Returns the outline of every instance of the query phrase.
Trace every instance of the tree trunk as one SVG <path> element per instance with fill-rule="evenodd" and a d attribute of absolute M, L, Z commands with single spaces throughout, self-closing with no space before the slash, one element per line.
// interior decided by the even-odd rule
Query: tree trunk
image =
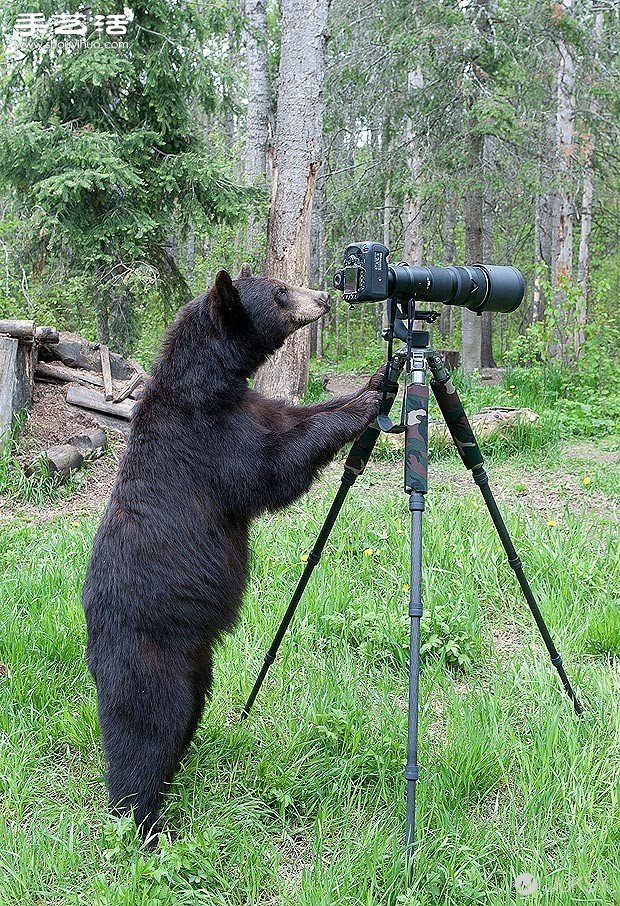
<path fill-rule="evenodd" d="M 574 338 L 574 348 L 575 358 L 579 357 L 585 338 L 585 326 L 587 322 L 589 282 L 589 245 L 592 223 L 592 210 L 594 195 L 594 180 L 593 167 L 594 145 L 594 130 L 598 114 L 598 99 L 596 93 L 592 93 L 590 102 L 591 124 L 590 134 L 584 137 L 585 147 L 585 157 L 584 176 L 581 211 L 581 222 L 578 264 L 578 281 L 581 292 L 580 308 L 577 313 L 577 323 Z M 596 44 L 595 69 L 598 65 L 599 49 L 603 36 L 604 14 L 600 9 L 596 14 L 594 33 L 594 37 Z M 593 79 L 596 83 L 597 73 Z"/>
<path fill-rule="evenodd" d="M 551 261 L 551 236 L 552 202 L 549 193 L 539 192 L 536 199 L 536 205 L 534 231 L 535 251 L 535 267 L 536 271 L 534 280 L 531 316 L 531 322 L 543 320 L 547 301 L 544 289 L 544 281 L 548 280 Z"/>
<path fill-rule="evenodd" d="M 188 231 L 185 246 L 185 258 L 186 278 L 189 285 L 191 286 L 194 280 L 195 268 L 196 236 L 193 226 Z"/>
<path fill-rule="evenodd" d="M 546 307 L 549 301 L 546 290 L 551 280 L 553 219 L 554 193 L 552 187 L 555 182 L 555 141 L 556 129 L 554 103 L 556 88 L 554 83 L 551 96 L 547 98 L 546 128 L 538 157 L 538 189 L 536 199 L 534 230 L 535 254 L 535 273 L 531 317 L 532 323 L 544 319 Z"/>
<path fill-rule="evenodd" d="M 247 183 L 266 184 L 268 172 L 267 165 L 267 153 L 270 131 L 270 91 L 268 61 L 266 13 L 266 0 L 245 0 L 245 13 L 246 19 L 245 42 L 247 66 L 248 86 L 246 125 L 245 178 Z M 265 224 L 252 215 L 248 220 L 246 235 L 246 251 L 263 259 L 265 251 Z"/>
<path fill-rule="evenodd" d="M 468 146 L 466 179 L 468 186 L 464 199 L 465 247 L 467 264 L 474 264 L 482 261 L 484 256 L 483 237 L 484 192 L 487 176 L 485 164 L 485 138 L 480 134 L 473 108 L 482 93 L 481 81 L 489 82 L 489 72 L 485 71 L 474 55 L 471 66 L 476 82 L 467 104 L 467 142 Z M 482 367 L 483 318 L 463 308 L 462 313 L 462 353 L 461 358 L 463 370 L 467 375 Z M 473 0 L 467 8 L 482 52 L 482 61 L 486 57 L 492 61 L 492 43 L 494 39 L 491 24 L 491 17 L 495 4 L 494 0 Z M 490 336 L 487 337 L 487 348 L 490 343 Z"/>
<path fill-rule="evenodd" d="M 482 263 L 491 265 L 493 257 L 492 238 L 493 214 L 493 190 L 491 177 L 494 164 L 494 140 L 492 136 L 486 134 L 483 139 L 483 173 L 484 177 L 482 223 Z M 494 315 L 490 312 L 483 312 L 481 320 L 481 364 L 483 368 L 496 368 L 496 363 L 493 356 L 493 319 Z"/>
<path fill-rule="evenodd" d="M 391 243 L 391 210 L 392 206 L 390 181 L 389 177 L 386 181 L 384 192 L 383 217 L 383 243 L 389 250 Z M 383 330 L 387 328 L 388 324 L 387 315 L 387 307 L 385 301 L 377 301 L 375 309 L 375 322 L 377 335 L 381 337 Z"/>
<path fill-rule="evenodd" d="M 465 240 L 466 259 L 468 264 L 480 262 L 483 256 L 482 236 L 483 232 L 483 196 L 480 178 L 482 167 L 483 137 L 473 131 L 469 138 L 468 171 L 469 177 L 474 180 L 465 195 L 464 202 Z M 482 320 L 480 316 L 463 307 L 461 310 L 462 326 L 461 357 L 463 370 L 467 375 L 481 368 Z"/>
<path fill-rule="evenodd" d="M 278 101 L 271 202 L 268 227 L 267 274 L 293 284 L 307 285 L 309 274 L 310 228 L 315 179 L 321 152 L 323 105 L 322 93 L 328 1 L 324 0 L 281 0 L 282 22 Z M 267 395 L 297 401 L 307 388 L 309 345 L 309 329 L 303 328 L 290 337 L 284 346 L 260 369 L 256 379 L 257 389 Z"/>
<path fill-rule="evenodd" d="M 573 206 L 570 182 L 572 171 L 572 160 L 574 149 L 574 131 L 575 109 L 574 95 L 575 61 L 573 48 L 560 31 L 558 42 L 558 64 L 556 94 L 556 160 L 558 183 L 554 198 L 552 244 L 552 276 L 553 300 L 556 311 L 556 329 L 557 345 L 552 351 L 555 357 L 565 361 L 569 351 L 566 285 L 572 278 L 573 240 Z M 573 0 L 563 0 L 557 4 L 558 16 L 570 15 Z"/>
<path fill-rule="evenodd" d="M 443 250 L 442 256 L 444 265 L 454 265 L 456 261 L 456 233 L 457 211 L 457 199 L 455 193 L 449 189 L 445 196 L 442 230 Z M 439 332 L 444 340 L 452 335 L 454 325 L 453 321 L 454 311 L 453 306 L 442 305 L 439 323 Z"/>
<path fill-rule="evenodd" d="M 409 187 L 404 199 L 403 212 L 404 229 L 403 244 L 404 261 L 418 266 L 422 264 L 423 257 L 422 208 L 421 176 L 422 160 L 421 135 L 415 124 L 414 111 L 416 104 L 416 94 L 423 89 L 423 75 L 420 66 L 408 72 L 408 102 L 412 108 L 410 114 L 406 119 L 405 133 L 409 162 Z"/>

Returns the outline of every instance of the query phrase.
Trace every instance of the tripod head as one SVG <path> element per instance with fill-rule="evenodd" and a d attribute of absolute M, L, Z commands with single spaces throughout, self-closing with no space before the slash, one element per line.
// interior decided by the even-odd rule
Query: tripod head
<path fill-rule="evenodd" d="M 422 322 L 432 323 L 439 318 L 439 313 L 432 310 L 418 310 L 415 306 L 415 299 L 403 300 L 388 298 L 387 303 L 388 325 L 382 334 L 388 345 L 386 369 L 380 412 L 376 422 L 383 433 L 403 433 L 406 429 L 404 399 L 399 422 L 394 422 L 389 415 L 397 389 L 398 379 L 404 368 L 405 375 L 410 375 L 414 369 L 414 352 L 423 353 L 418 363 L 423 369 L 424 351 L 429 349 L 430 335 L 428 331 L 414 329 L 414 322 Z M 401 339 L 406 347 L 393 354 L 393 338 Z"/>

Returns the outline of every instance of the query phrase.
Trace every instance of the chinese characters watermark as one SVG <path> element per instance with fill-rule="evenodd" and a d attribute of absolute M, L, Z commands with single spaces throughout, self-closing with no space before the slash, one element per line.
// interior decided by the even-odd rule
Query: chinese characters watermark
<path fill-rule="evenodd" d="M 125 36 L 132 17 L 131 10 L 120 14 L 96 14 L 88 16 L 84 13 L 60 13 L 48 19 L 40 12 L 22 13 L 17 16 L 14 27 L 15 34 L 21 38 L 27 38 L 46 33 L 50 31 L 55 35 L 60 36 L 86 37 L 89 32 L 89 26 L 96 35 Z"/>

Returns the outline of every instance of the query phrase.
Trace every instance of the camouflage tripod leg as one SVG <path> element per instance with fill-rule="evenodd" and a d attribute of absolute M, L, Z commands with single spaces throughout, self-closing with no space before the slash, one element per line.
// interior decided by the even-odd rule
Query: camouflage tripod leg
<path fill-rule="evenodd" d="M 472 475 L 481 492 L 507 556 L 509 564 L 514 571 L 525 598 L 547 649 L 552 663 L 557 671 L 563 686 L 572 703 L 576 713 L 581 714 L 583 709 L 571 685 L 563 666 L 562 660 L 555 646 L 528 581 L 524 573 L 521 561 L 517 554 L 488 482 L 488 476 L 483 467 L 484 461 L 468 419 L 454 385 L 442 359 L 437 353 L 433 352 L 426 358 L 432 375 L 430 385 L 461 458 L 466 468 L 472 471 Z"/>
<path fill-rule="evenodd" d="M 314 569 L 319 562 L 326 543 L 347 495 L 359 475 L 363 473 L 381 431 L 377 424 L 373 422 L 353 444 L 346 460 L 340 486 L 332 503 L 316 541 L 309 555 L 303 572 L 300 578 L 274 638 L 266 654 L 260 671 L 241 714 L 242 720 L 247 718 L 270 667 L 275 660 L 279 648 Z M 385 379 L 386 385 L 384 412 L 388 414 L 392 406 L 398 390 L 398 382 L 404 363 L 404 357 L 398 352 L 388 364 Z"/>

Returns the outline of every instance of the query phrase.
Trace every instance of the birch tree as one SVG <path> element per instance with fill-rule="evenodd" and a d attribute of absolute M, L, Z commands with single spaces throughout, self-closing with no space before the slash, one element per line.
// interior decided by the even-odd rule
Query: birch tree
<path fill-rule="evenodd" d="M 418 119 L 417 125 L 414 113 L 416 106 L 416 94 L 423 89 L 423 77 L 421 66 L 408 72 L 408 101 L 411 108 L 409 114 L 406 118 L 405 135 L 409 166 L 409 185 L 403 202 L 403 225 L 404 233 L 403 240 L 404 260 L 419 267 L 423 262 L 422 197 L 422 141 Z"/>
<path fill-rule="evenodd" d="M 602 10 L 598 10 L 595 17 L 594 38 L 596 47 L 594 64 L 595 72 L 590 93 L 589 109 L 591 125 L 584 137 L 584 168 L 581 210 L 581 222 L 578 261 L 578 282 L 581 293 L 580 304 L 577 314 L 575 331 L 573 340 L 575 357 L 578 358 L 585 339 L 585 326 L 587 321 L 590 267 L 590 238 L 592 226 L 592 211 L 594 196 L 594 172 L 593 168 L 595 144 L 594 128 L 599 112 L 598 98 L 595 89 L 599 59 L 599 50 L 603 37 L 604 15 Z"/>
<path fill-rule="evenodd" d="M 557 358 L 565 359 L 568 352 L 566 297 L 566 287 L 572 278 L 573 252 L 573 228 L 574 212 L 571 185 L 574 138 L 575 105 L 574 96 L 575 68 L 574 48 L 565 35 L 563 19 L 571 14 L 573 0 L 562 0 L 555 7 L 559 30 L 556 85 L 556 140 L 555 144 L 557 175 L 557 186 L 554 198 L 552 232 L 552 276 L 553 300 L 556 311 L 557 325 L 556 333 L 558 344 L 552 351 Z"/>

